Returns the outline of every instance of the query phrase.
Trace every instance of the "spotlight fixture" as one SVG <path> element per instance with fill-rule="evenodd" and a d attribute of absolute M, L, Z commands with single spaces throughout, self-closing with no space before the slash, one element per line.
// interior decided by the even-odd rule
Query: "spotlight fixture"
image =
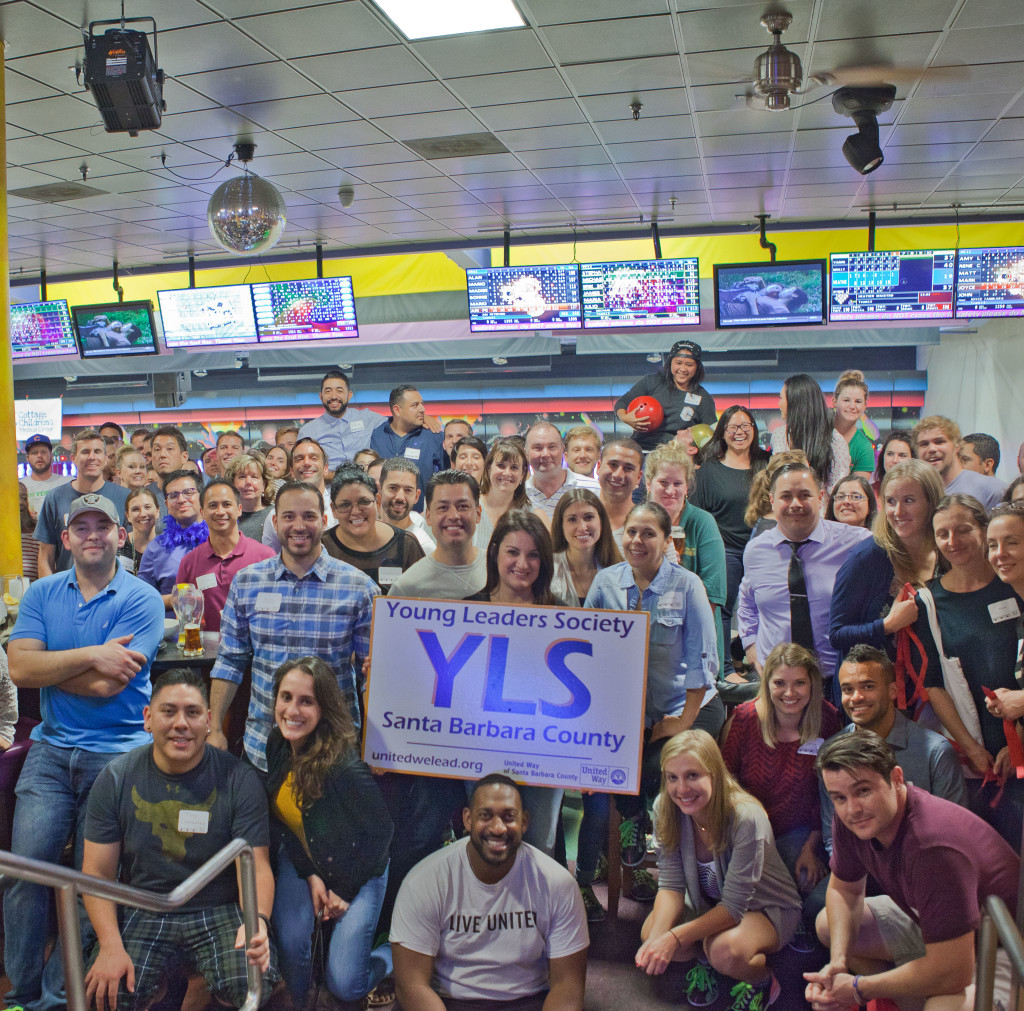
<path fill-rule="evenodd" d="M 852 118 L 858 128 L 858 133 L 849 135 L 843 144 L 842 151 L 850 165 L 863 176 L 878 168 L 884 162 L 884 156 L 879 144 L 878 114 L 891 108 L 896 95 L 896 87 L 891 85 L 880 85 L 868 87 L 844 87 L 837 90 L 832 97 L 833 108 L 838 113 Z"/>
<path fill-rule="evenodd" d="M 346 209 L 352 205 L 355 198 L 354 187 L 348 183 L 343 183 L 338 190 L 338 196 L 340 205 Z"/>

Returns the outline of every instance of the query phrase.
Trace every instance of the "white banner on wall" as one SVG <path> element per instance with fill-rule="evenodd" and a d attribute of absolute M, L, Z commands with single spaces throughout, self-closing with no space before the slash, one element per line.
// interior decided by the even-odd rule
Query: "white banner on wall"
<path fill-rule="evenodd" d="M 22 400 L 14 400 L 17 441 L 23 442 L 34 434 L 45 434 L 55 445 L 60 442 L 62 431 L 62 398 Z"/>
<path fill-rule="evenodd" d="M 627 793 L 638 792 L 643 729 L 649 614 L 643 613 L 462 601 L 377 597 L 374 604 L 367 711 L 364 732 L 364 761 L 378 769 L 472 780 L 499 771 L 525 784 Z"/>

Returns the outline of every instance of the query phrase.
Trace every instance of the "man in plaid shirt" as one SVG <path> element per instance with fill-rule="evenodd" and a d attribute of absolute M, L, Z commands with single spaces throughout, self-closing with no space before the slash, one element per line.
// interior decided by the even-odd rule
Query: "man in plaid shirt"
<path fill-rule="evenodd" d="M 326 525 L 323 496 L 317 488 L 300 482 L 287 482 L 277 494 L 274 525 L 281 544 L 281 554 L 241 570 L 233 578 L 221 620 L 221 640 L 217 660 L 211 672 L 211 706 L 213 730 L 208 741 L 221 749 L 228 746 L 222 730 L 224 716 L 251 661 L 251 694 L 244 738 L 245 752 L 256 767 L 266 772 L 265 746 L 273 721 L 273 674 L 281 663 L 301 655 L 317 655 L 333 667 L 357 725 L 359 721 L 357 686 L 362 657 L 368 656 L 373 597 L 381 591 L 363 572 L 326 554 L 320 541 Z"/>

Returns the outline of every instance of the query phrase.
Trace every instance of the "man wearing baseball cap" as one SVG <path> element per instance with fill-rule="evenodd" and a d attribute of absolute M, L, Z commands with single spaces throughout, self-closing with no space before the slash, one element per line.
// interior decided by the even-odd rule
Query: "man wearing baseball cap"
<path fill-rule="evenodd" d="M 669 442 L 681 432 L 695 425 L 704 424 L 714 427 L 718 423 L 714 399 L 701 384 L 705 376 L 701 346 L 690 340 L 682 340 L 675 342 L 665 355 L 662 371 L 644 376 L 616 401 L 614 407 L 618 419 L 633 429 L 633 438 L 646 453 L 662 443 Z M 662 407 L 663 417 L 659 424 L 654 425 L 651 418 L 635 410 L 629 411 L 628 406 L 638 397 L 651 397 Z"/>
<path fill-rule="evenodd" d="M 53 473 L 52 466 L 53 453 L 51 440 L 44 434 L 37 433 L 29 437 L 24 444 L 24 451 L 29 468 L 28 474 L 20 479 L 20 483 L 24 485 L 28 494 L 29 511 L 32 517 L 36 518 L 47 493 L 53 489 L 69 482 L 71 477 Z"/>
<path fill-rule="evenodd" d="M 19 776 L 11 852 L 56 864 L 70 838 L 76 839 L 76 867 L 81 867 L 86 802 L 94 779 L 113 757 L 150 741 L 143 727 L 143 709 L 150 699 L 150 667 L 162 637 L 164 609 L 159 592 L 117 564 L 117 551 L 127 538 L 115 503 L 100 493 L 90 492 L 72 499 L 60 538 L 73 563 L 69 569 L 31 583 L 23 598 L 8 647 L 11 680 L 20 688 L 39 688 L 42 722 L 31 732 L 34 742 Z M 11 982 L 6 1004 L 41 1011 L 65 1004 L 59 945 L 47 960 L 45 948 L 54 928 L 47 888 L 15 879 L 5 891 L 5 970 Z"/>

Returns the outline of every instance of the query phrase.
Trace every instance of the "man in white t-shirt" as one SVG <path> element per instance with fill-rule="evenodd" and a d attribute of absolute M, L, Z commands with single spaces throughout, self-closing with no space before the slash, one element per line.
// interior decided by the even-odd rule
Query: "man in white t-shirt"
<path fill-rule="evenodd" d="M 598 493 L 598 483 L 594 478 L 575 473 L 564 466 L 564 448 L 561 433 L 550 421 L 539 421 L 530 426 L 525 437 L 525 448 L 531 472 L 524 487 L 531 506 L 544 512 L 549 524 L 559 499 L 572 487 L 583 487 Z"/>
<path fill-rule="evenodd" d="M 34 434 L 25 441 L 24 451 L 29 468 L 28 474 L 19 480 L 27 491 L 30 516 L 36 520 L 46 494 L 52 489 L 67 483 L 71 480 L 71 476 L 55 474 L 52 469 L 53 452 L 51 440 L 45 434 Z"/>
<path fill-rule="evenodd" d="M 422 1011 L 450 1011 L 582 1009 L 589 938 L 581 896 L 569 871 L 521 839 L 529 821 L 518 788 L 510 778 L 494 773 L 478 781 L 462 816 L 469 837 L 429 855 L 408 874 L 400 890 L 392 921 L 391 940 L 398 1000 L 403 1007 Z"/>
<path fill-rule="evenodd" d="M 415 463 L 401 456 L 383 461 L 378 488 L 377 502 L 380 518 L 394 527 L 405 530 L 417 539 L 425 554 L 431 553 L 435 546 L 435 541 L 421 513 L 415 512 L 414 507 L 421 497 L 419 486 L 419 469 Z"/>

